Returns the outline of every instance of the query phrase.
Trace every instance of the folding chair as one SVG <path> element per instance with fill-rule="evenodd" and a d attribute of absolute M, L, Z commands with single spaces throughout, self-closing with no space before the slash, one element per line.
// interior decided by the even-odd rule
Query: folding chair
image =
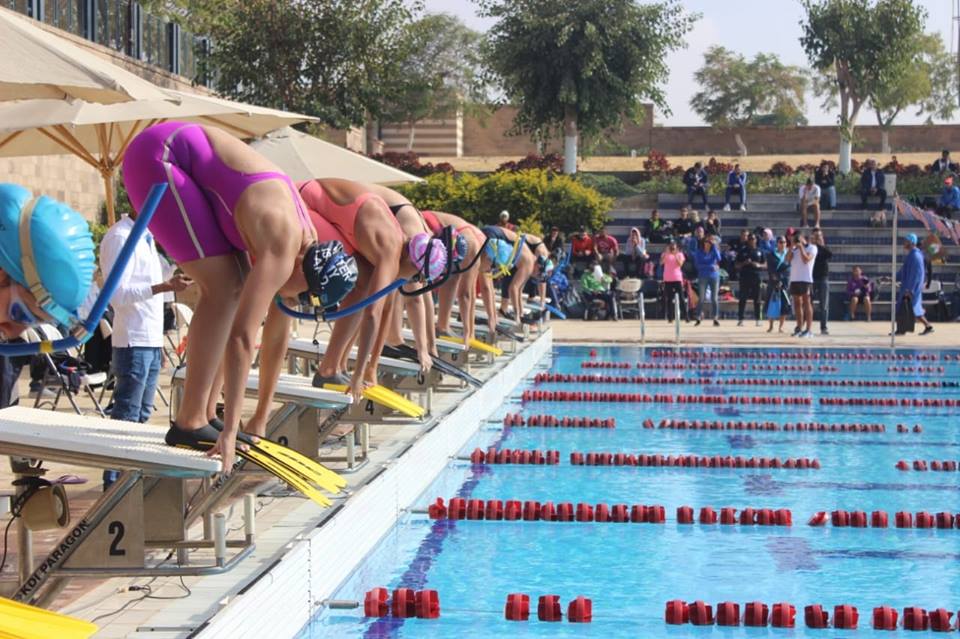
<path fill-rule="evenodd" d="M 96 411 L 101 417 L 106 416 L 93 389 L 104 387 L 108 379 L 107 372 L 90 373 L 86 370 L 88 366 L 75 349 L 66 352 L 66 358 L 56 360 L 50 352 L 40 355 L 45 363 L 41 384 L 34 405 L 34 409 L 49 404 L 52 410 L 57 410 L 60 398 L 65 396 L 77 414 L 84 414 L 77 403 L 73 386 L 87 394 L 94 406 Z M 63 337 L 57 328 L 48 324 L 42 324 L 34 328 L 29 328 L 24 335 L 28 341 L 58 340 Z M 52 400 L 43 400 L 43 393 L 47 388 L 56 389 Z"/>
<path fill-rule="evenodd" d="M 171 306 L 175 315 L 176 322 L 176 326 L 175 330 L 166 332 L 165 336 L 168 345 L 164 350 L 164 354 L 168 361 L 175 367 L 184 365 L 186 340 L 189 329 L 193 316 L 193 311 L 186 304 L 173 302 Z"/>
<path fill-rule="evenodd" d="M 640 315 L 640 302 L 639 293 L 643 285 L 643 280 L 635 278 L 627 278 L 619 280 L 617 287 L 617 291 L 619 299 L 619 314 L 622 320 L 625 309 L 632 308 L 638 318 Z"/>

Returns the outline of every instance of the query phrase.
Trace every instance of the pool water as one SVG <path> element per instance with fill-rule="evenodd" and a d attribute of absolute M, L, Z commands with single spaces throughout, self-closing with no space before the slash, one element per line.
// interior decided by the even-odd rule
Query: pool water
<path fill-rule="evenodd" d="M 438 590 L 441 609 L 440 619 L 366 619 L 361 610 L 322 610 L 300 637 L 488 637 L 509 636 L 682 637 L 719 633 L 729 636 L 824 633 L 804 627 L 803 606 L 820 603 L 833 616 L 834 605 L 851 604 L 860 610 L 859 630 L 828 630 L 831 636 L 870 635 L 872 608 L 885 604 L 901 611 L 909 606 L 956 611 L 960 604 L 960 529 L 895 529 L 896 511 L 960 512 L 960 483 L 956 472 L 897 471 L 898 460 L 960 460 L 957 408 L 819 406 L 820 397 L 960 398 L 958 388 L 838 388 L 826 386 L 726 386 L 716 380 L 747 378 L 958 381 L 960 364 L 954 353 L 923 351 L 937 361 L 810 361 L 737 359 L 703 360 L 706 364 L 748 365 L 749 371 L 710 370 L 707 385 L 641 385 L 533 382 L 533 375 L 519 385 L 515 397 L 524 389 L 810 397 L 810 406 L 736 405 L 739 415 L 718 415 L 719 406 L 697 404 L 530 402 L 509 398 L 494 416 L 501 420 L 506 413 L 567 415 L 617 419 L 615 429 L 506 427 L 487 422 L 461 454 L 467 456 L 476 446 L 560 451 L 559 466 L 483 465 L 454 460 L 420 499 L 415 510 L 423 511 L 438 497 L 601 503 L 660 504 L 666 509 L 666 524 L 430 520 L 423 512 L 408 514 L 334 596 L 339 600 L 363 600 L 365 591 L 378 586 Z M 664 603 L 674 600 L 717 602 L 749 602 L 790 602 L 798 609 L 796 630 L 665 624 Z M 572 451 L 819 459 L 821 469 L 570 466 Z M 648 362 L 650 366 L 690 360 L 656 357 L 638 348 L 557 347 L 538 372 L 703 378 L 702 369 L 588 370 L 580 365 L 595 353 L 595 361 Z M 716 431 L 643 428 L 646 418 L 658 425 L 662 419 L 885 424 L 884 433 Z M 793 526 L 678 525 L 676 508 L 691 505 L 696 520 L 701 506 L 792 510 Z M 539 622 L 535 616 L 538 596 L 559 594 L 563 609 L 579 594 L 593 600 L 593 622 L 586 624 Z M 811 527 L 806 523 L 817 511 L 887 511 L 890 528 Z M 527 593 L 532 601 L 530 621 L 507 622 L 502 614 L 508 593 Z M 813 365 L 813 372 L 752 371 L 753 364 Z M 888 372 L 889 367 L 944 366 L 945 373 Z M 902 422 L 911 432 L 896 432 Z"/>

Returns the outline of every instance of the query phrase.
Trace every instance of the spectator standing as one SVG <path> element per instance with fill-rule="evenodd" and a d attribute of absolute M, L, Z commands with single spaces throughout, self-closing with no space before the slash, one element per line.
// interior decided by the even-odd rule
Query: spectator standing
<path fill-rule="evenodd" d="M 755 322 L 759 326 L 761 314 L 760 297 L 760 290 L 761 274 L 766 267 L 766 262 L 763 252 L 759 249 L 756 235 L 749 233 L 745 245 L 739 250 L 736 261 L 736 268 L 739 274 L 738 327 L 743 325 L 745 309 L 748 300 L 753 300 Z"/>
<path fill-rule="evenodd" d="M 774 249 L 767 254 L 767 262 L 768 284 L 766 301 L 767 309 L 770 309 L 771 302 L 776 296 L 781 310 L 776 318 L 768 311 L 769 326 L 767 332 L 772 332 L 775 319 L 779 319 L 779 332 L 783 333 L 785 321 L 788 313 L 789 300 L 784 291 L 789 285 L 790 263 L 786 237 L 780 235 L 775 242 Z"/>
<path fill-rule="evenodd" d="M 725 200 L 724 211 L 731 211 L 730 200 L 732 195 L 738 195 L 740 202 L 739 210 L 746 211 L 746 184 L 747 178 L 746 173 L 741 170 L 739 164 L 735 164 L 733 170 L 728 173 L 727 180 L 727 185 L 725 191 Z"/>
<path fill-rule="evenodd" d="M 702 200 L 702 205 L 706 209 L 708 200 L 707 191 L 709 178 L 701 163 L 698 162 L 686 171 L 683 177 L 683 183 L 685 184 L 688 197 L 688 206 L 693 206 L 693 198 L 699 196 Z"/>
<path fill-rule="evenodd" d="M 680 250 L 675 240 L 670 239 L 665 251 L 661 254 L 660 259 L 663 275 L 663 300 L 665 308 L 665 316 L 668 322 L 674 321 L 674 299 L 679 295 L 680 306 L 683 311 L 685 319 L 689 321 L 689 314 L 684 292 L 684 281 L 682 269 L 686 259 L 684 255 Z"/>
<path fill-rule="evenodd" d="M 633 227 L 630 231 L 626 247 L 626 251 L 622 256 L 624 273 L 628 276 L 633 275 L 638 277 L 645 278 L 645 266 L 650 258 L 647 252 L 647 242 L 637 227 Z"/>
<path fill-rule="evenodd" d="M 870 159 L 866 161 L 866 166 L 862 173 L 861 178 L 860 191 L 862 207 L 867 209 L 867 201 L 869 197 L 879 197 L 879 206 L 882 210 L 885 206 L 886 194 L 884 183 L 885 178 L 883 172 L 877 169 L 876 160 Z"/>
<path fill-rule="evenodd" d="M 812 299 L 818 301 L 820 316 L 820 335 L 829 335 L 828 326 L 830 288 L 829 283 L 829 260 L 834 256 L 825 243 L 825 239 L 822 229 L 816 228 L 812 233 L 812 242 L 818 247 L 813 268 L 813 284 Z"/>
<path fill-rule="evenodd" d="M 944 179 L 944 186 L 937 203 L 936 212 L 944 217 L 951 218 L 954 213 L 960 210 L 960 189 L 954 183 L 953 176 L 949 176 Z"/>
<path fill-rule="evenodd" d="M 717 213 L 711 208 L 707 213 L 706 218 L 703 223 L 703 226 L 706 236 L 719 236 L 721 232 L 721 221 Z"/>
<path fill-rule="evenodd" d="M 191 282 L 187 277 L 178 274 L 164 282 L 162 267 L 152 235 L 148 230 L 135 248 L 111 301 L 114 312 L 112 339 L 112 367 L 116 378 L 111 419 L 140 423 L 147 422 L 153 411 L 153 405 L 162 358 L 163 334 L 163 292 L 184 290 Z M 101 272 L 110 273 L 133 228 L 133 221 L 126 214 L 105 233 L 100 246 Z M 109 487 L 119 475 L 118 471 L 106 470 L 103 474 L 104 488 Z"/>
<path fill-rule="evenodd" d="M 619 243 L 616 238 L 608 234 L 606 226 L 603 226 L 594 238 L 594 244 L 598 258 L 603 263 L 611 264 L 618 259 L 620 252 Z"/>
<path fill-rule="evenodd" d="M 819 248 L 814 244 L 808 243 L 806 238 L 800 233 L 793 235 L 793 244 L 790 251 L 790 283 L 789 292 L 792 297 L 797 323 L 792 335 L 804 338 L 812 338 L 812 331 L 813 313 L 811 296 L 813 280 L 813 267 Z"/>
<path fill-rule="evenodd" d="M 808 178 L 804 184 L 799 187 L 798 202 L 801 218 L 801 227 L 808 227 L 808 209 L 812 208 L 814 213 L 814 227 L 819 226 L 821 216 L 820 203 L 821 191 L 819 186 L 815 184 L 812 178 Z"/>
<path fill-rule="evenodd" d="M 557 263 L 561 259 L 564 252 L 565 238 L 557 226 L 552 226 L 547 236 L 543 240 L 545 247 Z"/>
<path fill-rule="evenodd" d="M 713 309 L 713 326 L 719 326 L 719 276 L 721 257 L 720 253 L 714 242 L 713 236 L 708 236 L 703 238 L 701 245 L 694 254 L 698 277 L 698 289 L 699 301 L 697 311 L 697 317 L 695 325 L 699 325 L 704 318 L 705 293 L 710 292 Z"/>
<path fill-rule="evenodd" d="M 765 255 L 766 255 L 772 252 L 776 249 L 776 241 L 772 229 L 768 228 L 763 229 L 762 234 L 758 242 L 758 246 Z"/>
<path fill-rule="evenodd" d="M 510 216 L 509 211 L 503 210 L 499 215 L 498 219 L 497 226 L 513 231 L 516 231 L 516 226 L 510 222 Z"/>
<path fill-rule="evenodd" d="M 831 210 L 835 210 L 837 200 L 835 183 L 836 175 L 835 171 L 831 163 L 824 161 L 820 165 L 816 170 L 814 176 L 814 180 L 821 192 L 821 198 L 826 197 L 826 209 Z"/>
<path fill-rule="evenodd" d="M 665 241 L 665 225 L 657 209 L 653 209 L 651 212 L 650 217 L 646 222 L 646 231 L 645 235 L 651 242 L 658 243 Z"/>
<path fill-rule="evenodd" d="M 863 275 L 861 268 L 858 266 L 854 266 L 847 283 L 846 290 L 847 297 L 849 301 L 849 312 L 850 320 L 855 320 L 858 306 L 862 305 L 866 315 L 866 321 L 870 322 L 872 318 L 872 296 L 874 291 L 873 284 L 870 279 Z"/>
<path fill-rule="evenodd" d="M 589 269 L 585 271 L 581 279 L 581 290 L 585 298 L 586 304 L 584 312 L 584 319 L 586 319 L 589 310 L 589 306 L 593 301 L 598 299 L 604 302 L 607 312 L 607 319 L 616 320 L 615 296 L 611 286 L 614 278 L 604 272 L 598 261 L 594 261 Z"/>
<path fill-rule="evenodd" d="M 934 328 L 926 318 L 923 305 L 922 294 L 926 277 L 922 252 L 917 247 L 918 240 L 916 234 L 910 233 L 905 236 L 903 245 L 905 256 L 903 264 L 897 276 L 900 286 L 897 297 L 897 309 L 905 302 L 911 306 L 915 319 L 926 326 L 920 335 L 926 335 L 933 332 Z M 901 335 L 905 332 L 898 325 L 897 334 Z"/>
<path fill-rule="evenodd" d="M 683 242 L 682 249 L 688 258 L 689 259 L 693 260 L 693 256 L 700 246 L 705 236 L 705 232 L 703 226 L 698 226 L 694 228 L 694 233 Z"/>
<path fill-rule="evenodd" d="M 673 228 L 675 237 L 682 239 L 688 237 L 693 233 L 694 225 L 690 217 L 689 207 L 685 206 L 680 209 L 680 216 L 674 224 Z"/>
<path fill-rule="evenodd" d="M 595 257 L 595 248 L 593 238 L 588 232 L 586 226 L 581 226 L 578 232 L 572 236 L 571 249 L 572 253 L 571 258 L 571 262 L 575 270 L 582 269 L 593 261 Z"/>
<path fill-rule="evenodd" d="M 955 173 L 960 172 L 960 165 L 953 163 L 950 157 L 950 151 L 947 149 L 943 149 L 940 157 L 933 162 L 931 166 L 931 173 L 938 173 L 950 172 Z"/>

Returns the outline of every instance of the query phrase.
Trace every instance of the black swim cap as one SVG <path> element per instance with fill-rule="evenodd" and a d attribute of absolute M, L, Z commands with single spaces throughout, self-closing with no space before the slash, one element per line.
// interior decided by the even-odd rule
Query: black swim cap
<path fill-rule="evenodd" d="M 358 277 L 358 269 L 356 260 L 353 256 L 346 254 L 341 242 L 334 240 L 321 243 L 312 243 L 305 252 L 302 267 L 308 286 L 308 293 L 319 298 L 321 306 L 326 309 L 334 308 L 355 287 Z"/>

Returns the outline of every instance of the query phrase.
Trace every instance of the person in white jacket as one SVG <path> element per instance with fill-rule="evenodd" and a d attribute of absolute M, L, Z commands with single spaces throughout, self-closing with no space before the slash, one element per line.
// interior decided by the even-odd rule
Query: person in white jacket
<path fill-rule="evenodd" d="M 151 233 L 147 232 L 137 245 L 111 301 L 114 312 L 112 339 L 112 368 L 116 379 L 111 414 L 112 419 L 141 423 L 146 422 L 152 413 L 158 378 L 162 360 L 163 330 L 163 293 L 183 291 L 191 282 L 186 276 L 175 274 L 165 280 L 159 255 Z M 133 227 L 133 220 L 124 215 L 104 236 L 100 246 L 100 268 L 105 275 L 110 273 Z M 117 477 L 117 471 L 105 470 L 104 475 L 104 488 L 108 487 Z"/>

